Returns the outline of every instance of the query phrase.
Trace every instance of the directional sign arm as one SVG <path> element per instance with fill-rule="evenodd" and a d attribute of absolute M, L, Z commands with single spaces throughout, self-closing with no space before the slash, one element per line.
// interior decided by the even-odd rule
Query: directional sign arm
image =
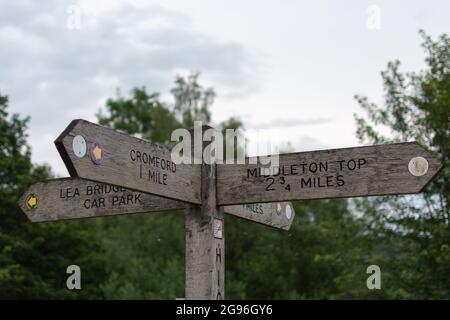
<path fill-rule="evenodd" d="M 183 201 L 194 204 L 200 204 L 200 165 L 176 164 L 171 160 L 171 152 L 167 148 L 82 120 L 74 120 L 54 142 L 71 176 L 124 187 L 176 200 Z"/>
<path fill-rule="evenodd" d="M 275 167 L 265 166 L 258 164 L 235 164 L 217 165 L 217 200 L 219 205 L 313 199 L 384 195 L 410 194 L 421 192 L 426 185 L 437 175 L 442 166 L 438 160 L 417 143 L 404 143 L 306 152 L 283 154 L 279 155 L 279 165 Z M 255 158 L 249 158 L 246 163 L 256 163 Z"/>
<path fill-rule="evenodd" d="M 185 202 L 168 199 L 116 186 L 99 183 L 75 177 L 76 178 L 61 178 L 32 184 L 20 199 L 18 203 L 22 210 L 32 222 L 56 221 L 60 220 L 110 216 L 115 215 L 154 212 L 185 209 L 189 206 Z M 288 230 L 294 217 L 294 211 L 291 203 L 266 203 L 260 204 L 225 206 L 224 212 L 245 219 L 276 228 Z"/>
<path fill-rule="evenodd" d="M 183 202 L 177 201 L 134 191 L 128 190 L 122 187 L 103 184 L 77 178 L 62 178 L 36 183 L 29 187 L 18 203 L 22 210 L 32 222 L 39 222 L 81 218 L 110 216 L 113 215 L 139 213 L 184 209 L 187 205 Z"/>
<path fill-rule="evenodd" d="M 289 202 L 279 202 L 275 203 L 263 203 L 249 204 L 225 206 L 224 211 L 229 214 L 264 225 L 279 229 L 289 230 L 295 215 L 294 206 Z"/>

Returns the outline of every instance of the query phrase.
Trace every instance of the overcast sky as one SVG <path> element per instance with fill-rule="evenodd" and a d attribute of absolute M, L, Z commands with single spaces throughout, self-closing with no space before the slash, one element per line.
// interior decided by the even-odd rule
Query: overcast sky
<path fill-rule="evenodd" d="M 290 141 L 294 150 L 306 150 L 357 145 L 353 113 L 362 113 L 353 98 L 354 94 L 365 94 L 374 102 L 383 101 L 380 72 L 390 60 L 401 59 L 403 71 L 412 71 L 422 69 L 424 54 L 420 46 L 419 28 L 434 36 L 450 31 L 450 1 L 248 1 L 98 1 L 44 1 L 0 0 L 0 93 L 9 95 L 11 112 L 31 117 L 29 133 L 34 162 L 48 162 L 58 175 L 68 175 L 52 142 L 72 119 L 79 118 L 95 121 L 95 114 L 105 103 L 106 97 L 114 97 L 117 87 L 125 94 L 134 86 L 146 86 L 149 91 L 159 91 L 166 102 L 171 102 L 169 91 L 177 74 L 186 75 L 191 71 L 201 71 L 200 83 L 216 88 L 217 96 L 213 109 L 213 120 L 217 123 L 232 116 L 240 117 L 248 129 L 271 129 L 271 135 L 280 144 Z"/>

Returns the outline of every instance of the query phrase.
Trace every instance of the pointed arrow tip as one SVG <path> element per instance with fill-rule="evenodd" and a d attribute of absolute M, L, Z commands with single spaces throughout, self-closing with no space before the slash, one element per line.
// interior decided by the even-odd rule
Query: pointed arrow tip
<path fill-rule="evenodd" d="M 17 203 L 17 204 L 20 208 L 22 211 L 31 222 L 35 222 L 35 218 L 34 220 L 32 213 L 30 216 L 30 210 L 33 210 L 39 207 L 39 199 L 37 195 L 33 192 L 33 187 L 37 184 L 35 183 L 30 186 L 19 199 Z"/>
<path fill-rule="evenodd" d="M 410 173 L 414 175 L 419 176 L 428 174 L 427 179 L 416 191 L 417 194 L 424 191 L 427 187 L 439 174 L 443 167 L 442 163 L 438 158 L 436 153 L 431 151 L 426 147 L 417 142 L 418 141 L 413 141 L 409 143 L 416 145 L 422 152 L 422 154 L 417 154 L 416 157 L 411 159 L 410 161 L 414 161 L 416 159 L 420 158 L 425 159 L 425 172 L 420 172 L 416 173 L 409 168 Z"/>
<path fill-rule="evenodd" d="M 75 126 L 81 122 L 82 122 L 86 121 L 82 119 L 76 119 L 71 121 L 71 122 L 66 128 L 57 138 L 54 142 L 58 152 L 60 155 L 70 175 L 70 176 L 75 177 L 77 176 L 77 172 L 71 160 L 70 159 L 68 152 L 65 145 L 64 144 L 64 140 L 69 134 L 73 129 Z"/>
<path fill-rule="evenodd" d="M 63 131 L 55 140 L 54 143 L 57 144 L 62 143 L 63 139 L 69 134 L 78 123 L 86 121 L 82 119 L 75 119 L 70 122 L 70 123 Z"/>
<path fill-rule="evenodd" d="M 433 164 L 432 173 L 432 174 L 423 186 L 420 188 L 419 193 L 424 191 L 436 178 L 440 173 L 443 168 L 443 166 L 442 162 L 438 159 L 434 157 L 433 157 L 429 160 L 433 160 L 431 163 L 432 166 Z"/>

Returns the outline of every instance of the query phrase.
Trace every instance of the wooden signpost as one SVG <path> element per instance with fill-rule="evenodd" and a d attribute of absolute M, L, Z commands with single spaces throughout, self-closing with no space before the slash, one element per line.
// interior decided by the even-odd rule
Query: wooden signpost
<path fill-rule="evenodd" d="M 292 203 L 282 201 L 418 193 L 434 178 L 442 167 L 441 163 L 416 143 L 405 143 L 285 154 L 281 154 L 277 166 L 260 165 L 249 157 L 246 164 L 192 164 L 176 164 L 172 162 L 170 150 L 152 143 L 111 130 L 83 120 L 74 120 L 55 142 L 58 150 L 72 178 L 59 179 L 33 184 L 20 200 L 19 204 L 31 221 L 35 222 L 181 209 L 185 210 L 186 252 L 186 299 L 224 299 L 225 239 L 224 212 L 242 218 L 283 230 L 289 230 L 295 215 Z"/>

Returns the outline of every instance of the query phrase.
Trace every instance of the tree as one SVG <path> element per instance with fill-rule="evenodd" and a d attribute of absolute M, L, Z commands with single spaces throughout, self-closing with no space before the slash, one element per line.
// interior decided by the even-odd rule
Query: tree
<path fill-rule="evenodd" d="M 138 136 L 148 140 L 167 144 L 170 137 L 167 133 L 179 127 L 179 123 L 176 119 L 174 115 L 166 105 L 159 100 L 159 93 L 147 94 L 145 87 L 141 88 L 136 88 L 132 90 L 131 97 L 127 99 L 121 96 L 120 91 L 117 91 L 116 99 L 108 99 L 106 103 L 107 111 L 107 116 L 100 111 L 97 115 L 99 124 L 111 127 L 129 134 Z"/>
<path fill-rule="evenodd" d="M 101 259 L 93 257 L 92 252 L 99 251 L 98 247 L 90 243 L 89 233 L 73 224 L 58 222 L 42 224 L 34 224 L 30 223 L 18 206 L 19 196 L 25 192 L 27 187 L 34 182 L 51 177 L 50 169 L 46 166 L 32 165 L 30 148 L 26 142 L 26 133 L 28 118 L 24 119 L 15 114 L 9 117 L 7 110 L 8 104 L 8 97 L 0 95 L 0 237 L 0 299 L 46 299 L 102 297 L 102 293 L 97 286 L 93 286 L 97 276 L 102 274 L 103 268 Z M 84 289 L 78 292 L 71 292 L 66 287 L 66 268 L 72 264 L 79 264 L 87 276 L 82 278 Z"/>
<path fill-rule="evenodd" d="M 344 199 L 335 200 L 307 201 L 294 203 L 296 215 L 289 232 L 273 229 L 226 215 L 226 284 L 227 298 L 250 299 L 328 299 L 338 296 L 340 287 L 336 279 L 345 277 L 349 272 L 349 265 L 354 262 L 349 250 L 350 247 L 358 248 L 360 238 L 358 225 L 354 223 L 354 219 Z M 351 285 L 359 287 L 365 285 L 364 272 L 360 272 L 362 280 Z M 348 292 L 343 292 L 341 297 L 348 297 Z"/>
<path fill-rule="evenodd" d="M 211 114 L 209 108 L 213 104 L 215 93 L 213 89 L 211 88 L 204 89 L 198 82 L 199 73 L 192 73 L 186 78 L 178 76 L 175 81 L 175 86 L 171 91 L 175 99 L 174 110 L 180 120 L 180 122 L 184 127 L 189 128 L 193 127 L 195 121 L 201 121 L 206 124 L 211 122 Z"/>
<path fill-rule="evenodd" d="M 357 135 L 361 142 L 382 143 L 415 140 L 437 156 L 444 166 L 440 175 L 420 196 L 382 197 L 371 200 L 360 200 L 356 202 L 358 206 L 365 214 L 363 218 L 368 233 L 383 252 L 380 259 L 386 267 L 382 271 L 391 281 L 388 288 L 390 297 L 399 298 L 448 298 L 450 294 L 450 283 L 447 278 L 450 268 L 450 169 L 449 165 L 450 147 L 450 128 L 449 124 L 450 114 L 450 37 L 445 34 L 434 40 L 424 32 L 420 31 L 423 41 L 422 45 L 426 53 L 426 69 L 419 72 L 404 73 L 400 72 L 400 61 L 389 62 L 386 70 L 381 73 L 385 95 L 383 107 L 376 105 L 363 96 L 355 96 L 357 101 L 367 114 L 367 118 L 355 115 L 357 126 Z M 390 135 L 381 135 L 380 131 L 383 127 L 389 129 Z"/>

